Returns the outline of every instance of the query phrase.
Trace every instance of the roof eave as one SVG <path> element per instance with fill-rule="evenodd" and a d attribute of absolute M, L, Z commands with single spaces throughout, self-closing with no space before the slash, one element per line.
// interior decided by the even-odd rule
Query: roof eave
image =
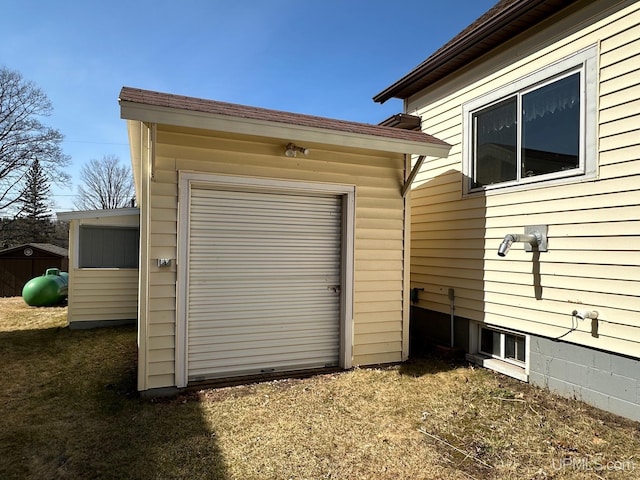
<path fill-rule="evenodd" d="M 453 41 L 433 54 L 407 74 L 373 97 L 374 102 L 383 103 L 392 98 L 405 99 L 426 87 L 415 88 L 415 83 L 431 74 L 435 74 L 434 82 L 452 74 L 466 64 L 455 66 L 439 74 L 436 71 L 446 66 L 459 55 L 478 45 L 484 45 L 486 41 L 495 35 L 499 35 L 503 28 L 527 12 L 544 3 L 547 0 L 518 0 L 497 15 L 490 18 L 477 28 Z M 522 31 L 506 36 L 502 35 L 500 41 L 495 43 L 489 42 L 489 47 L 481 50 L 474 56 L 477 58 L 487 53 L 500 44 L 519 35 Z M 556 12 L 578 0 L 566 0 L 557 4 Z M 529 29 L 546 18 L 539 18 L 528 26 Z"/>
<path fill-rule="evenodd" d="M 63 248 L 56 245 L 44 243 L 31 242 L 0 250 L 0 254 L 4 254 L 9 253 L 23 249 L 27 247 L 33 248 L 62 257 L 68 257 L 68 249 Z"/>
<path fill-rule="evenodd" d="M 68 221 L 77 219 L 100 218 L 120 216 L 139 215 L 140 213 L 139 208 L 119 208 L 117 209 L 89 210 L 76 211 L 56 212 L 57 220 L 64 221 Z"/>
<path fill-rule="evenodd" d="M 152 105 L 120 100 L 121 118 L 131 120 L 229 133 L 275 138 L 295 142 L 313 142 L 338 147 L 347 147 L 391 153 L 423 155 L 434 157 L 446 157 L 451 147 L 450 145 L 391 138 L 360 133 L 340 131 L 317 127 L 241 117 Z"/>

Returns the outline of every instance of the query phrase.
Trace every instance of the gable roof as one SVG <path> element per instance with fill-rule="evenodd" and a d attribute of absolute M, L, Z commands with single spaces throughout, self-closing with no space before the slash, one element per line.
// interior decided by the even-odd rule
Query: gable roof
<path fill-rule="evenodd" d="M 0 255 L 23 249 L 28 247 L 36 249 L 43 251 L 62 257 L 68 257 L 68 250 L 64 248 L 52 244 L 44 243 L 28 243 L 5 249 L 0 251 Z"/>
<path fill-rule="evenodd" d="M 430 56 L 423 62 L 403 77 L 372 98 L 376 102 L 383 103 L 392 98 L 405 99 L 457 70 L 556 13 L 579 0 L 501 0 L 489 10 Z"/>
<path fill-rule="evenodd" d="M 446 156 L 450 148 L 449 144 L 423 132 L 404 130 L 392 127 L 341 120 L 281 111 L 139 89 L 127 87 L 123 87 L 119 97 L 122 118 L 221 131 L 272 137 L 295 141 L 325 141 L 330 144 L 363 148 L 400 153 Z"/>

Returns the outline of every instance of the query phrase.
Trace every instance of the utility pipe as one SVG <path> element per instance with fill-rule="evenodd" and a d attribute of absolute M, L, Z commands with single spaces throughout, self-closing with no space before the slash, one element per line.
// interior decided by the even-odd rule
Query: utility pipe
<path fill-rule="evenodd" d="M 533 233 L 521 234 L 507 234 L 500 245 L 498 251 L 498 255 L 503 258 L 507 253 L 511 247 L 514 242 L 519 242 L 528 243 L 534 247 L 540 245 L 542 242 L 542 236 L 538 231 Z"/>
<path fill-rule="evenodd" d="M 455 305 L 455 296 L 453 288 L 448 288 L 448 297 L 450 301 L 450 347 L 453 348 L 454 346 L 454 321 L 455 315 L 454 317 Z"/>

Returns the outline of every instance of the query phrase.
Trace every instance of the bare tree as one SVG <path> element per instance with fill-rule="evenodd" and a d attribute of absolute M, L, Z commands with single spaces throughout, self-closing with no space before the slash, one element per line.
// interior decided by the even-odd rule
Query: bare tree
<path fill-rule="evenodd" d="M 81 167 L 80 175 L 83 185 L 78 187 L 78 198 L 75 202 L 76 207 L 82 210 L 124 208 L 132 205 L 134 194 L 133 178 L 129 166 L 121 165 L 118 156 L 108 155 L 99 160 L 93 159 Z"/>
<path fill-rule="evenodd" d="M 63 170 L 69 163 L 69 157 L 63 154 L 61 147 L 63 136 L 58 130 L 47 127 L 41 122 L 41 118 L 51 115 L 53 109 L 51 103 L 43 91 L 38 88 L 31 82 L 24 80 L 20 73 L 0 66 L 0 211 L 7 212 L 18 200 L 25 187 L 26 175 L 32 165 L 37 159 L 46 171 L 50 179 L 57 183 L 68 182 L 68 176 Z"/>

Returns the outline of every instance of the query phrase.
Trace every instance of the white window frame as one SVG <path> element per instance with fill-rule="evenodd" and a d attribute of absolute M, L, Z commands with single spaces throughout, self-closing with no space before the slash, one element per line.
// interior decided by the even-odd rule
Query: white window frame
<path fill-rule="evenodd" d="M 525 334 L 517 333 L 500 329 L 497 329 L 481 325 L 479 326 L 478 341 L 478 352 L 484 355 L 501 360 L 508 363 L 518 366 L 523 367 L 526 365 L 526 353 L 528 349 L 527 337 Z M 506 335 L 517 337 L 524 339 L 525 359 L 523 362 L 516 359 L 507 358 L 505 353 L 506 349 Z M 494 333 L 498 333 L 500 336 L 500 352 L 498 355 L 488 352 L 482 350 L 482 332 L 483 330 Z"/>
<path fill-rule="evenodd" d="M 522 381 L 527 382 L 529 375 L 530 353 L 530 335 L 522 332 L 518 332 L 482 323 L 473 322 L 469 322 L 469 347 L 466 356 L 467 360 L 485 368 L 487 368 Z M 515 361 L 504 358 L 504 334 L 519 336 L 525 338 L 525 362 Z M 493 355 L 487 352 L 481 352 L 481 336 L 483 328 L 487 330 L 493 331 L 501 333 L 501 349 L 502 357 Z"/>
<path fill-rule="evenodd" d="M 139 248 L 140 238 L 140 230 L 138 226 L 118 225 L 108 225 L 84 223 L 78 225 L 78 242 L 77 255 L 78 259 L 77 264 L 78 269 L 87 270 L 115 270 L 138 269 L 140 254 Z M 87 249 L 90 249 L 82 232 L 88 230 L 97 230 L 121 232 L 135 232 L 135 242 L 136 254 L 135 264 L 127 265 L 121 265 L 116 262 L 106 262 L 110 265 L 95 266 L 89 265 L 83 261 Z"/>
<path fill-rule="evenodd" d="M 537 186 L 588 180 L 597 177 L 597 47 L 593 45 L 559 61 L 511 83 L 470 101 L 463 105 L 463 171 L 465 178 L 463 194 L 470 194 L 509 191 Z M 580 72 L 580 133 L 579 168 L 530 177 L 522 177 L 515 180 L 477 187 L 472 187 L 475 169 L 474 160 L 473 114 L 515 95 L 520 97 L 525 94 L 576 72 Z M 518 134 L 520 144 L 521 130 Z M 518 160 L 520 163 L 520 152 L 518 152 Z M 520 106 L 517 114 L 521 113 Z M 519 177 L 521 168 L 518 168 Z"/>

